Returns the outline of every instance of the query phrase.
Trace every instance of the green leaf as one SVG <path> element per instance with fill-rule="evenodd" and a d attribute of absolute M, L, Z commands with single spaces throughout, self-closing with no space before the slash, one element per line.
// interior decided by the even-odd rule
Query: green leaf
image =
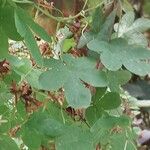
<path fill-rule="evenodd" d="M 30 73 L 32 69 L 32 66 L 31 61 L 26 58 L 20 59 L 22 60 L 18 59 L 17 58 L 17 57 L 13 57 L 9 57 L 9 61 L 11 62 L 11 65 L 14 70 L 18 75 L 23 76 Z M 15 58 L 17 59 L 14 61 Z"/>
<path fill-rule="evenodd" d="M 106 87 L 104 88 L 98 88 L 100 87 L 96 88 L 96 93 L 92 96 L 92 100 L 94 104 L 95 103 L 100 100 L 103 95 L 104 97 L 104 95 L 106 92 L 107 88 Z"/>
<path fill-rule="evenodd" d="M 121 129 L 118 131 L 123 131 L 129 128 L 131 124 L 131 123 L 128 117 L 124 116 L 117 117 L 111 116 L 109 116 L 105 117 L 107 116 L 103 117 L 96 121 L 96 123 L 92 126 L 90 130 L 91 132 L 92 134 L 93 132 L 93 137 L 96 143 L 100 143 L 100 145 L 104 148 L 102 149 L 107 149 L 106 146 L 107 144 L 109 148 L 111 145 L 110 146 L 111 140 L 111 136 L 115 133 L 116 133 L 115 129 Z"/>
<path fill-rule="evenodd" d="M 25 127 L 28 127 L 30 131 L 31 130 L 34 130 L 40 134 L 45 136 L 53 138 L 58 136 L 62 133 L 63 129 L 63 124 L 58 121 L 51 118 L 48 113 L 39 111 L 39 112 L 34 113 L 25 125 Z"/>
<path fill-rule="evenodd" d="M 128 45 L 128 44 L 125 40 L 121 39 L 114 39 L 109 43 L 95 39 L 95 40 L 92 41 L 88 43 L 88 47 L 90 50 L 98 52 L 100 55 L 101 62 L 103 63 L 106 68 L 112 71 L 116 71 L 122 67 L 123 64 L 129 71 L 130 71 L 138 75 L 144 76 L 150 72 L 150 66 L 147 62 L 150 57 L 150 51 L 144 48 L 135 46 L 133 45 Z"/>
<path fill-rule="evenodd" d="M 125 12 L 134 11 L 132 5 L 128 0 L 124 0 L 123 2 L 122 0 L 122 5 L 123 9 Z"/>
<path fill-rule="evenodd" d="M 30 130 L 29 128 L 25 127 L 23 129 L 22 135 L 22 139 L 24 143 L 28 148 L 32 150 L 36 150 L 40 148 L 41 144 L 42 137 L 38 132 L 34 130 Z"/>
<path fill-rule="evenodd" d="M 15 24 L 14 15 L 14 8 L 12 6 L 8 5 L 7 5 L 1 9 L 0 10 L 0 23 L 2 27 L 3 31 L 3 33 L 4 31 L 6 35 L 11 39 L 18 41 L 18 40 L 22 40 L 22 38 L 17 31 Z"/>
<path fill-rule="evenodd" d="M 150 30 L 150 19 L 144 18 L 140 18 L 136 20 L 129 29 L 128 33 L 129 32 L 131 31 L 129 30 L 133 30 L 139 32 L 144 32 L 148 30 L 149 28 Z"/>
<path fill-rule="evenodd" d="M 150 29 L 150 19 L 144 18 L 140 18 L 134 21 L 135 17 L 134 12 L 132 11 L 127 12 L 124 16 L 123 14 L 123 16 L 119 23 L 115 24 L 114 28 L 117 33 L 118 33 L 118 37 L 123 37 L 127 40 L 129 44 L 133 44 L 140 45 L 144 47 L 147 47 L 148 46 L 148 42 L 146 38 L 142 33 L 149 29 Z"/>
<path fill-rule="evenodd" d="M 130 11 L 128 12 L 124 15 L 123 16 L 120 21 L 120 22 L 114 25 L 114 28 L 118 35 L 118 37 L 121 37 L 126 31 L 127 33 L 127 31 L 133 23 L 135 18 L 135 15 L 133 11 Z"/>
<path fill-rule="evenodd" d="M 116 15 L 116 10 L 113 10 L 110 14 L 106 19 L 102 27 L 102 28 L 98 34 L 97 38 L 104 41 L 109 41 L 111 37 L 113 27 Z"/>
<path fill-rule="evenodd" d="M 119 94 L 114 92 L 110 92 L 106 94 L 100 99 L 100 100 L 97 105 L 105 110 L 115 109 L 116 108 L 120 106 L 121 102 L 121 100 Z"/>
<path fill-rule="evenodd" d="M 145 35 L 139 32 L 133 32 L 135 31 L 131 32 L 130 32 L 126 34 L 125 32 L 124 37 L 128 42 L 129 44 L 133 44 L 136 45 L 134 44 L 147 48 L 148 44 L 148 41 Z"/>
<path fill-rule="evenodd" d="M 92 97 L 92 102 L 91 106 L 86 109 L 85 112 L 85 117 L 89 124 L 92 125 L 101 117 L 102 117 L 102 114 L 103 116 L 105 112 L 104 111 L 101 107 L 100 108 L 98 104 L 100 100 L 103 96 L 104 96 L 107 90 L 106 86 L 105 88 L 102 88 L 98 87 L 97 89 L 96 87 L 96 91 L 95 93 Z"/>
<path fill-rule="evenodd" d="M 68 115 L 64 109 L 63 111 L 63 107 L 62 109 L 59 105 L 52 102 L 49 102 L 47 105 L 47 111 L 49 114 L 49 115 L 51 118 L 56 120 L 60 122 L 61 123 L 66 124 L 64 125 L 69 125 L 73 123 L 74 123 L 74 121 L 71 117 L 71 116 Z"/>
<path fill-rule="evenodd" d="M 69 55 L 65 55 L 62 57 L 63 61 L 59 60 L 50 59 L 46 61 L 46 66 L 52 69 L 50 69 L 42 74 L 41 75 L 39 79 L 42 89 L 49 90 L 57 90 L 62 87 L 64 87 L 65 91 L 65 95 L 70 106 L 77 108 L 82 107 L 87 107 L 90 105 L 91 97 L 90 91 L 83 85 L 82 81 L 86 82 L 94 86 L 100 87 L 104 87 L 107 86 L 107 81 L 105 72 L 100 71 L 95 68 L 96 63 L 97 62 L 93 60 L 85 57 L 79 58 L 74 58 L 73 56 Z M 72 94 L 72 88 L 74 92 Z"/>
<path fill-rule="evenodd" d="M 93 133 L 93 138 L 95 138 L 96 143 L 100 143 L 101 147 L 104 149 L 110 148 L 111 146 L 111 149 L 116 150 L 123 149 L 125 146 L 126 145 L 128 149 L 133 149 L 133 146 L 135 149 L 134 142 L 135 135 L 134 133 L 130 128 L 131 123 L 130 119 L 126 116 L 115 117 L 113 116 L 107 116 L 109 117 L 104 117 L 99 119 L 91 128 L 91 132 Z M 120 141 L 118 144 L 118 140 Z M 107 144 L 108 146 L 108 147 L 106 146 Z"/>
<path fill-rule="evenodd" d="M 12 81 L 15 81 L 17 83 L 21 80 L 21 76 L 19 75 L 13 70 L 10 74 L 6 75 L 3 80 L 4 80 L 4 81 L 7 85 L 11 85 Z"/>
<path fill-rule="evenodd" d="M 8 0 L 0 0 L 0 7 L 4 7 L 7 1 Z"/>
<path fill-rule="evenodd" d="M 22 9 L 18 7 L 16 11 L 17 13 L 17 14 L 22 21 L 22 22 L 26 23 L 26 25 L 30 27 L 34 33 L 35 33 L 44 40 L 48 42 L 52 41 L 51 40 L 50 36 L 49 36 L 43 28 L 33 21 L 33 20 L 27 12 Z"/>
<path fill-rule="evenodd" d="M 69 38 L 71 39 L 65 39 L 63 42 L 63 52 L 67 52 L 76 45 L 74 38 Z"/>
<path fill-rule="evenodd" d="M 17 11 L 15 11 L 15 22 L 17 29 L 18 32 L 24 39 L 27 47 L 30 51 L 32 55 L 36 62 L 40 65 L 44 64 L 43 63 L 42 57 L 36 42 L 32 33 L 30 30 L 30 29 L 26 23 L 26 22 L 23 21 L 22 18 L 20 18 Z"/>
<path fill-rule="evenodd" d="M 68 73 L 66 65 L 63 64 L 60 60 L 51 59 L 47 60 L 46 59 L 45 65 L 46 63 L 46 67 L 53 68 L 48 71 L 43 73 L 42 73 L 39 79 L 39 81 L 43 89 L 48 90 L 54 90 L 54 91 L 58 89 L 63 86 L 64 82 L 64 81 L 68 75 Z"/>
<path fill-rule="evenodd" d="M 73 76 L 69 78 L 68 78 L 64 86 L 65 91 L 65 95 L 70 106 L 72 106 L 74 108 L 80 108 L 84 107 L 85 108 L 89 106 L 91 101 L 91 94 L 89 90 L 83 86 L 83 85 L 80 80 L 77 80 L 79 79 L 75 77 L 77 76 Z M 73 89 L 73 93 L 72 91 Z"/>
<path fill-rule="evenodd" d="M 86 32 L 82 35 L 81 36 L 79 40 L 77 47 L 79 49 L 83 47 L 92 40 L 95 36 L 95 34 L 91 32 Z"/>
<path fill-rule="evenodd" d="M 107 117 L 101 118 L 98 120 L 97 121 L 91 128 L 91 130 L 90 128 L 91 132 L 99 134 L 101 131 L 107 129 L 105 130 L 109 130 L 112 129 L 113 127 L 120 126 L 121 128 L 125 128 L 129 126 L 130 126 L 131 123 L 129 118 L 126 116 L 115 117 L 113 116 L 109 116 Z"/>
<path fill-rule="evenodd" d="M 12 96 L 10 92 L 9 93 L 9 89 L 7 85 L 2 81 L 0 81 L 0 104 L 4 104 L 4 102 L 8 102 L 8 100 L 10 100 Z"/>
<path fill-rule="evenodd" d="M 32 87 L 37 89 L 41 89 L 40 84 L 38 80 L 40 75 L 41 75 L 42 71 L 41 71 L 37 69 L 33 69 L 26 75 L 26 79 L 27 81 L 31 86 Z"/>
<path fill-rule="evenodd" d="M 5 135 L 1 135 L 0 138 L 0 149 L 3 150 L 11 150 L 9 149 L 15 150 L 19 150 L 19 149 L 14 141 L 9 137 Z"/>
<path fill-rule="evenodd" d="M 2 27 L 0 25 L 0 60 L 2 58 L 3 59 L 7 57 L 8 53 L 8 38 L 3 31 Z"/>
<path fill-rule="evenodd" d="M 123 85 L 127 83 L 131 78 L 131 73 L 126 70 L 122 70 L 114 72 L 112 71 L 108 71 L 107 75 L 108 77 L 109 87 L 112 92 L 119 92 L 120 90 L 120 85 Z"/>
<path fill-rule="evenodd" d="M 92 18 L 92 31 L 96 33 L 98 33 L 100 30 L 102 25 L 103 25 L 104 20 L 103 11 L 102 13 L 102 8 L 98 7 L 99 8 L 96 8 Z"/>
<path fill-rule="evenodd" d="M 27 117 L 27 115 L 24 103 L 21 101 L 19 101 L 19 103 L 18 101 L 16 105 L 17 111 L 16 116 L 17 114 L 19 118 L 20 117 L 22 121 L 26 118 L 24 117 Z"/>
<path fill-rule="evenodd" d="M 85 117 L 87 121 L 90 125 L 93 125 L 101 116 L 102 118 L 103 112 L 104 111 L 100 108 L 94 105 L 95 106 L 91 106 L 86 109 L 85 113 Z"/>
<path fill-rule="evenodd" d="M 82 150 L 80 149 L 85 150 L 95 150 L 95 146 L 90 132 L 87 130 L 82 129 L 77 127 L 75 127 L 71 126 L 73 127 L 69 127 L 65 129 L 64 130 L 64 134 L 57 138 L 56 139 L 56 149 L 59 150 Z"/>
<path fill-rule="evenodd" d="M 135 144 L 133 139 L 130 139 L 130 138 L 127 133 L 126 131 L 121 131 L 121 132 L 117 134 L 117 133 L 112 135 L 110 138 L 111 142 L 111 144 L 110 142 L 111 148 L 112 150 L 116 150 L 125 149 L 126 147 L 126 150 L 135 150 L 136 148 Z"/>
<path fill-rule="evenodd" d="M 91 8 L 96 6 L 100 4 L 102 1 L 103 0 L 91 0 L 93 1 L 88 1 L 89 8 L 90 6 Z"/>

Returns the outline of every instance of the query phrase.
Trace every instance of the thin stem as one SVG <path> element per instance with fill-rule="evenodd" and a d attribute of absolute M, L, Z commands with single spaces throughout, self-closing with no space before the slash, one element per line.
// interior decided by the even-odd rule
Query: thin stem
<path fill-rule="evenodd" d="M 84 10 L 88 2 L 88 0 L 86 0 L 82 9 L 83 10 Z"/>
<path fill-rule="evenodd" d="M 75 19 L 79 17 L 79 16 L 83 16 L 83 13 L 86 13 L 100 6 L 105 2 L 103 1 L 98 5 L 94 7 L 90 8 L 89 8 L 85 10 L 83 9 L 86 7 L 88 0 L 86 0 L 86 1 L 81 11 L 77 14 L 73 16 L 67 17 L 56 17 L 52 15 L 46 11 L 39 7 L 35 4 L 34 3 L 35 8 L 42 12 L 44 14 L 48 17 L 60 22 L 63 22 Z"/>
<path fill-rule="evenodd" d="M 104 3 L 105 0 L 104 0 L 98 5 L 94 7 L 86 9 L 87 10 L 84 10 L 88 2 L 88 0 L 86 0 L 82 9 L 79 13 L 73 16 L 65 17 L 56 17 L 52 15 L 43 9 L 38 6 L 38 5 L 33 2 L 26 0 L 21 1 L 17 0 L 13 0 L 13 2 L 18 3 L 24 3 L 33 4 L 36 9 L 40 11 L 45 15 L 48 17 L 60 22 L 63 22 L 71 20 L 78 18 L 78 17 L 83 15 L 83 13 L 86 13 L 100 6 Z"/>
<path fill-rule="evenodd" d="M 19 0 L 13 0 L 13 2 L 17 3 L 21 3 L 26 4 L 24 3 L 30 4 L 34 4 L 34 2 L 26 0 L 21 1 Z"/>

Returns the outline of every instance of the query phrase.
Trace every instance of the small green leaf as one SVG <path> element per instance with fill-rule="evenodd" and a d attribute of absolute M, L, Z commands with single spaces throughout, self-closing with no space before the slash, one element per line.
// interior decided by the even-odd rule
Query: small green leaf
<path fill-rule="evenodd" d="M 56 149 L 59 150 L 71 150 L 69 149 L 74 150 L 95 150 L 95 146 L 90 132 L 87 130 L 82 129 L 77 127 L 72 126 L 70 127 L 66 127 L 68 128 L 64 129 L 64 134 L 57 138 L 56 139 Z"/>
<path fill-rule="evenodd" d="M 90 105 L 91 99 L 91 94 L 89 90 L 90 89 L 85 88 L 81 82 L 81 81 L 76 78 L 76 76 L 72 76 L 72 77 L 67 79 L 67 81 L 64 86 L 65 91 L 65 95 L 70 106 L 72 106 L 74 108 L 82 108 L 82 107 L 86 108 Z M 73 89 L 73 93 L 72 91 Z"/>
<path fill-rule="evenodd" d="M 76 45 L 74 38 L 69 38 L 71 39 L 65 39 L 63 42 L 63 52 L 67 52 Z"/>
<path fill-rule="evenodd" d="M 129 71 L 125 70 L 122 70 L 114 72 L 112 71 L 108 71 L 107 77 L 108 76 L 109 87 L 112 92 L 119 92 L 120 91 L 119 86 L 122 85 L 126 84 L 131 78 L 131 73 Z"/>
<path fill-rule="evenodd" d="M 4 31 L 6 35 L 11 39 L 18 41 L 18 40 L 22 40 L 22 38 L 17 31 L 15 24 L 14 13 L 14 8 L 12 6 L 8 5 L 7 5 L 1 9 L 0 10 L 0 23 L 2 27 L 3 31 L 3 33 Z"/>
<path fill-rule="evenodd" d="M 102 114 L 103 116 L 105 112 L 104 111 L 98 104 L 101 99 L 105 94 L 107 90 L 106 86 L 105 88 L 102 88 L 98 87 L 97 89 L 96 87 L 96 92 L 92 97 L 92 102 L 91 106 L 87 108 L 85 112 L 85 116 L 89 124 L 92 125 L 101 117 L 102 117 Z"/>
<path fill-rule="evenodd" d="M 0 28 L 0 59 L 3 58 L 1 59 L 7 58 L 8 52 L 8 38 L 3 31 L 1 25 Z"/>
<path fill-rule="evenodd" d="M 135 18 L 135 15 L 133 11 L 130 11 L 128 12 L 124 15 L 123 16 L 120 21 L 120 22 L 114 25 L 114 28 L 118 35 L 118 37 L 121 37 L 129 28 L 133 23 Z"/>
<path fill-rule="evenodd" d="M 26 76 L 27 83 L 28 82 L 31 86 L 32 87 L 33 87 L 37 89 L 41 89 L 40 84 L 38 80 L 40 75 L 41 75 L 42 71 L 41 71 L 37 69 L 32 69 Z"/>
<path fill-rule="evenodd" d="M 1 135 L 0 138 L 0 149 L 3 150 L 11 150 L 9 149 L 15 150 L 19 150 L 19 149 L 16 143 L 9 137 L 5 135 Z"/>
<path fill-rule="evenodd" d="M 18 58 L 18 61 L 16 57 L 10 57 L 12 58 L 9 58 L 9 60 L 11 63 L 11 65 L 16 73 L 21 76 L 23 76 L 30 73 L 32 69 L 32 65 L 30 61 L 31 60 L 29 60 L 25 58 L 24 58 L 20 60 Z M 12 61 L 16 58 L 16 62 L 14 61 Z"/>
<path fill-rule="evenodd" d="M 96 93 L 92 96 L 92 100 L 94 104 L 95 103 L 100 100 L 103 95 L 104 97 L 104 95 L 106 92 L 107 88 L 105 87 L 106 88 L 102 88 L 98 87 L 97 89 L 96 87 Z"/>
<path fill-rule="evenodd" d="M 107 144 L 111 142 L 111 136 L 116 132 L 118 132 L 114 130 L 121 129 L 119 130 L 120 132 L 125 130 L 129 128 L 131 124 L 130 119 L 128 117 L 124 116 L 117 117 L 111 116 L 104 116 L 106 117 L 102 117 L 98 120 L 96 122 L 91 128 L 90 130 L 92 134 L 93 132 L 93 137 L 96 143 L 100 143 L 104 150 L 105 148 L 106 150 L 106 145 L 111 146 L 110 144 Z"/>
<path fill-rule="evenodd" d="M 33 21 L 33 20 L 27 12 L 22 9 L 18 7 L 16 10 L 17 14 L 22 21 L 31 28 L 34 33 L 35 33 L 44 40 L 48 42 L 52 41 L 51 40 L 50 36 L 49 36 L 43 28 Z"/>
<path fill-rule="evenodd" d="M 11 85 L 13 80 L 14 81 L 17 83 L 21 80 L 21 76 L 19 75 L 13 70 L 12 72 L 4 77 L 4 81 L 7 85 Z"/>
<path fill-rule="evenodd" d="M 101 98 L 97 105 L 101 108 L 105 109 L 106 110 L 114 109 L 120 106 L 121 102 L 121 100 L 119 94 L 114 92 L 110 92 L 106 94 L 105 93 L 104 97 Z"/>
<path fill-rule="evenodd" d="M 49 114 L 49 115 L 51 118 L 56 120 L 60 122 L 61 123 L 66 124 L 64 125 L 69 125 L 73 123 L 74 123 L 74 121 L 71 116 L 68 115 L 65 110 L 62 109 L 59 105 L 52 102 L 49 102 L 47 105 L 47 110 Z"/>
<path fill-rule="evenodd" d="M 119 133 L 116 133 L 112 134 L 111 138 L 110 136 L 110 140 L 111 142 L 110 143 L 112 150 L 118 150 L 126 148 L 126 150 L 135 150 L 136 148 L 134 141 L 134 139 L 130 137 L 130 135 L 128 134 L 133 134 L 130 130 L 130 133 L 126 130 L 124 132 L 124 130 Z"/>
<path fill-rule="evenodd" d="M 92 18 L 92 31 L 95 31 L 93 32 L 98 33 L 100 30 L 102 25 L 103 25 L 104 20 L 103 11 L 102 13 L 102 8 L 98 7 L 99 8 L 96 8 Z"/>
<path fill-rule="evenodd" d="M 91 106 L 86 109 L 85 113 L 85 117 L 87 121 L 90 125 L 93 125 L 103 114 L 103 112 L 100 107 L 99 109 L 98 107 L 94 105 L 95 106 Z"/>
<path fill-rule="evenodd" d="M 24 21 L 20 18 L 19 17 L 18 13 L 19 12 L 15 11 L 15 22 L 17 29 L 18 32 L 24 39 L 27 47 L 30 51 L 32 55 L 36 62 L 40 65 L 44 64 L 43 63 L 42 57 L 36 42 L 32 33 L 30 30 L 30 29 L 26 23 L 27 22 L 22 22 Z"/>
<path fill-rule="evenodd" d="M 48 137 L 52 137 L 53 138 L 58 136 L 62 133 L 63 129 L 63 124 L 58 121 L 51 118 L 48 113 L 39 111 L 39 112 L 34 113 L 25 125 L 25 127 L 28 127 L 30 131 L 31 130 L 34 130 L 40 134 Z"/>
<path fill-rule="evenodd" d="M 98 34 L 97 38 L 104 41 L 109 41 L 110 40 L 113 27 L 116 15 L 116 10 L 113 10 L 110 14 L 106 19 L 102 27 L 102 28 Z"/>
<path fill-rule="evenodd" d="M 123 2 L 122 0 L 122 5 L 123 9 L 125 12 L 134 11 L 132 5 L 128 0 L 124 0 Z"/>
<path fill-rule="evenodd" d="M 131 29 L 132 30 L 140 32 L 144 32 L 148 30 L 149 28 L 150 30 L 150 19 L 144 18 L 140 18 L 136 20 L 129 29 L 128 33 Z"/>
<path fill-rule="evenodd" d="M 29 128 L 25 127 L 23 128 L 22 139 L 23 141 L 29 149 L 34 150 L 39 149 L 41 145 L 42 136 L 36 131 L 34 130 L 30 130 Z"/>
<path fill-rule="evenodd" d="M 81 36 L 79 40 L 77 47 L 79 49 L 83 47 L 92 40 L 95 36 L 95 34 L 91 32 L 86 32 L 82 35 Z"/>
<path fill-rule="evenodd" d="M 117 32 L 118 36 L 118 37 L 122 37 L 126 39 L 127 40 L 129 44 L 134 44 L 139 45 L 143 47 L 147 47 L 148 46 L 148 42 L 146 38 L 142 33 L 148 30 L 149 28 L 150 30 L 150 19 L 144 18 L 140 18 L 134 21 L 135 17 L 134 12 L 132 11 L 127 12 L 124 16 L 123 14 L 123 16 L 120 21 L 120 22 L 115 24 L 114 26 L 114 30 Z"/>

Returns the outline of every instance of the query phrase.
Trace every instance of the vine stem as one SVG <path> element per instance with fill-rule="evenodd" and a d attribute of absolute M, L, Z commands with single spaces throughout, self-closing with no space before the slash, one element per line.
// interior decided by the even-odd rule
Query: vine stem
<path fill-rule="evenodd" d="M 100 3 L 94 7 L 88 8 L 85 10 L 84 10 L 88 2 L 88 0 L 86 0 L 82 9 L 79 13 L 73 16 L 65 17 L 56 17 L 52 15 L 43 9 L 33 2 L 26 0 L 21 1 L 17 0 L 13 0 L 13 2 L 18 3 L 24 3 L 33 4 L 36 9 L 40 11 L 45 15 L 48 17 L 60 22 L 63 22 L 75 19 L 79 17 L 80 16 L 81 16 L 86 13 L 102 5 L 105 1 L 106 0 L 104 0 Z"/>
<path fill-rule="evenodd" d="M 150 100 L 137 100 L 135 103 L 135 105 L 139 106 L 137 107 L 142 107 L 146 108 L 150 107 Z"/>
<path fill-rule="evenodd" d="M 26 0 L 21 1 L 19 0 L 13 0 L 13 2 L 18 3 L 22 3 L 26 4 L 24 3 L 29 4 L 34 4 L 34 2 Z"/>
<path fill-rule="evenodd" d="M 127 150 L 127 147 L 128 141 L 126 140 L 124 148 L 124 150 Z"/>

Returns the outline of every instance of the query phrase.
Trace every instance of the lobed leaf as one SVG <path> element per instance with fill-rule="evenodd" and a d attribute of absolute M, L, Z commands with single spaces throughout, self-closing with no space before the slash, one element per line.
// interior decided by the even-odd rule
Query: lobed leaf
<path fill-rule="evenodd" d="M 150 71 L 150 65 L 147 63 L 149 58 L 150 58 L 150 51 L 144 48 L 135 46 L 133 45 L 128 45 L 128 44 L 125 40 L 121 39 L 114 39 L 109 43 L 95 39 L 95 40 L 92 41 L 87 44 L 89 45 L 87 45 L 90 50 L 98 52 L 100 54 L 100 58 L 102 62 L 107 69 L 112 71 L 116 71 L 122 67 L 123 64 L 130 72 L 135 73 L 135 74 L 143 76 L 149 73 Z"/>
<path fill-rule="evenodd" d="M 57 90 L 62 87 L 65 89 L 65 95 L 70 106 L 77 108 L 82 107 L 88 107 L 90 104 L 91 99 L 91 95 L 89 89 L 87 89 L 83 83 L 83 81 L 88 83 L 92 85 L 93 86 L 99 87 L 103 87 L 107 86 L 107 80 L 105 72 L 100 71 L 96 69 L 95 65 L 97 65 L 95 61 L 91 59 L 83 57 L 81 58 L 74 58 L 73 56 L 69 55 L 65 55 L 63 57 L 62 56 L 63 62 L 60 60 L 56 60 L 52 59 L 48 60 L 45 62 L 46 66 L 50 68 L 49 70 L 41 74 L 39 81 L 42 87 L 42 89 L 49 90 Z M 73 91 L 73 92 L 70 91 L 74 90 Z"/>
<path fill-rule="evenodd" d="M 148 30 L 149 28 L 150 30 L 150 20 L 146 18 L 140 18 L 136 20 L 135 21 L 135 16 L 133 11 L 128 11 L 130 12 L 126 12 L 126 14 L 121 18 L 120 22 L 114 25 L 114 30 L 118 33 L 118 37 L 123 37 L 127 40 L 129 44 L 133 44 L 140 45 L 144 47 L 147 47 L 148 46 L 148 42 L 146 38 L 142 33 Z"/>

